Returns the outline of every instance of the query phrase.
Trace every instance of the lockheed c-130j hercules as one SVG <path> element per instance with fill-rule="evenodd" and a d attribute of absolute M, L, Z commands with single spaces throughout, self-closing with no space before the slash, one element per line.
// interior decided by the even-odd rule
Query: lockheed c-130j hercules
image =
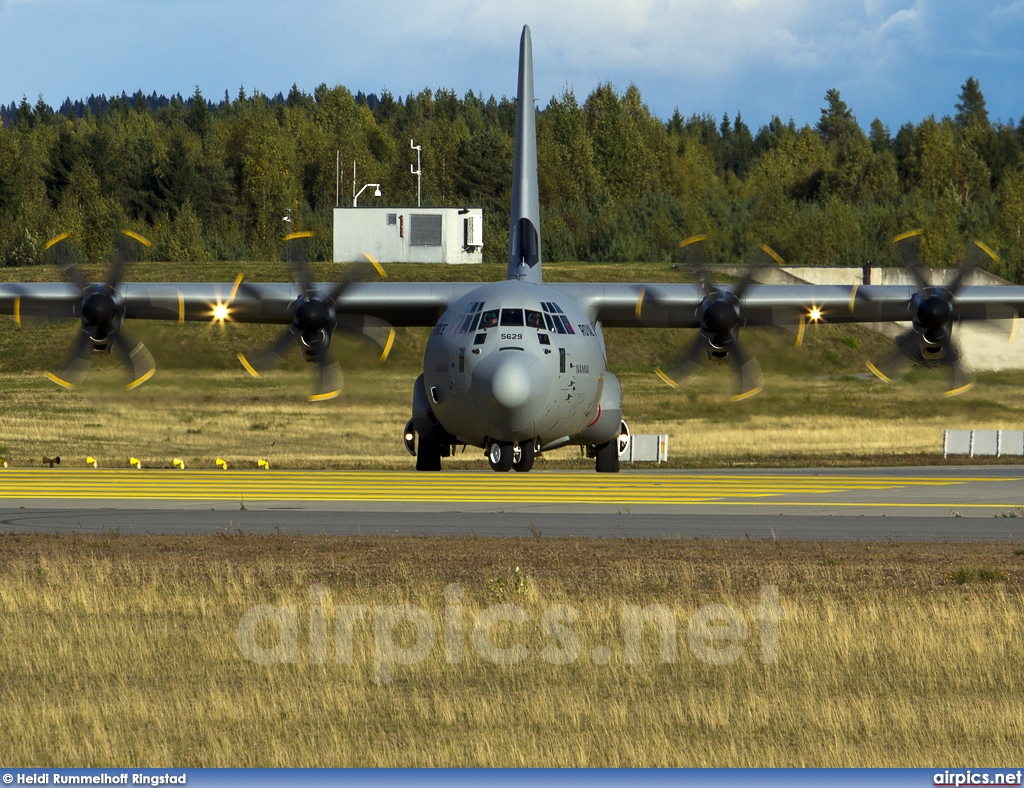
<path fill-rule="evenodd" d="M 135 387 L 153 374 L 153 359 L 144 346 L 130 339 L 123 326 L 127 319 L 196 321 L 228 316 L 235 322 L 276 323 L 287 327 L 277 341 L 256 356 L 238 356 L 249 374 L 261 376 L 295 345 L 319 369 L 319 385 L 311 400 L 327 400 L 339 393 L 337 364 L 331 361 L 328 348 L 336 331 L 368 335 L 383 347 L 385 357 L 395 337 L 393 326 L 433 326 L 426 348 L 423 371 L 413 385 L 412 414 L 403 436 L 419 470 L 440 470 L 442 459 L 460 445 L 482 447 L 494 471 L 530 471 L 538 454 L 567 445 L 586 446 L 600 472 L 619 471 L 620 438 L 624 432 L 620 383 L 607 367 L 602 328 L 640 326 L 699 329 L 694 342 L 662 377 L 673 386 L 685 383 L 707 360 L 722 360 L 736 368 L 739 399 L 759 392 L 762 382 L 760 366 L 738 341 L 740 327 L 791 322 L 800 334 L 806 321 L 855 322 L 910 321 L 910 328 L 897 339 L 894 357 L 870 369 L 887 382 L 909 362 L 920 361 L 946 366 L 952 379 L 948 395 L 965 391 L 973 381 L 962 365 L 952 332 L 959 321 L 1014 317 L 1024 304 L 1024 286 L 964 286 L 970 266 L 965 264 L 950 285 L 930 285 L 917 262 L 908 261 L 917 286 L 755 285 L 749 275 L 733 286 L 715 286 L 703 272 L 697 284 L 568 284 L 543 282 L 531 39 L 528 26 L 521 36 L 507 279 L 496 283 L 403 283 L 351 281 L 312 283 L 300 253 L 302 233 L 288 237 L 297 282 L 291 283 L 122 283 L 123 252 L 103 283 L 87 283 L 74 265 L 67 268 L 71 284 L 0 284 L 0 313 L 48 318 L 79 318 L 82 330 L 67 362 L 51 379 L 70 388 L 82 378 L 93 356 L 117 347 L 131 368 Z M 992 254 L 978 242 L 970 250 Z"/>

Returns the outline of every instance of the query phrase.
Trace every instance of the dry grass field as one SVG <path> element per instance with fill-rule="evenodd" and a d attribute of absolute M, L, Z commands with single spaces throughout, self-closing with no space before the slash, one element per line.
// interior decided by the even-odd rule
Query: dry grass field
<path fill-rule="evenodd" d="M 122 370 L 113 366 L 96 371 L 78 391 L 61 391 L 38 373 L 0 374 L 0 454 L 17 467 L 40 466 L 43 457 L 62 456 L 62 466 L 84 467 L 87 455 L 96 458 L 102 467 L 125 467 L 133 455 L 147 467 L 170 467 L 174 458 L 182 458 L 190 468 L 211 467 L 219 456 L 235 467 L 254 467 L 261 457 L 280 468 L 411 468 L 412 460 L 402 446 L 401 433 L 409 416 L 415 367 L 386 365 L 348 371 L 342 398 L 314 406 L 304 400 L 311 377 L 305 369 L 283 370 L 256 382 L 239 369 L 163 370 L 139 390 L 124 391 Z M 890 387 L 872 379 L 776 376 L 759 396 L 741 404 L 728 401 L 729 376 L 715 369 L 684 393 L 669 389 L 648 371 L 621 371 L 626 416 L 634 432 L 669 434 L 670 467 L 724 467 L 749 465 L 940 464 L 943 429 L 1014 429 L 1024 421 L 1024 404 L 1019 395 L 1024 375 L 989 375 L 967 395 L 943 401 L 937 380 Z M 544 455 L 536 467 L 588 467 L 576 447 Z M 446 463 L 454 467 L 485 467 L 481 450 L 470 448 Z"/>
<path fill-rule="evenodd" d="M 10 536 L 0 539 L 0 702 L 4 717 L 0 760 L 8 765 L 273 766 L 933 766 L 937 764 L 1013 764 L 1024 750 L 1024 698 L 1019 691 L 1024 652 L 1024 551 L 1009 545 L 818 544 L 680 541 L 234 537 L 163 538 Z M 298 647 L 290 664 L 257 664 L 243 656 L 237 635 L 244 615 L 253 605 L 294 606 Z M 438 638 L 405 664 L 395 660 L 386 683 L 378 670 L 381 615 L 409 604 L 425 611 Z M 639 661 L 627 665 L 625 606 L 663 605 L 676 623 L 669 662 L 662 660 L 655 625 L 646 625 Z M 332 636 L 321 660 L 312 646 L 313 592 L 327 623 L 347 604 L 370 608 L 352 631 L 352 659 L 339 662 Z M 473 646 L 473 624 L 495 604 L 515 605 L 525 617 L 521 624 L 498 623 L 489 632 L 496 648 L 526 647 L 526 658 L 515 664 L 492 664 Z M 579 639 L 579 657 L 561 666 L 543 658 L 543 647 L 568 642 L 545 634 L 542 617 L 557 604 L 571 606 L 580 617 L 568 626 Z M 694 621 L 706 605 L 728 605 L 738 619 L 730 639 L 692 642 Z M 767 586 L 775 586 L 783 610 L 775 662 L 761 659 L 767 632 L 757 616 Z M 407 655 L 423 644 L 419 630 L 405 621 L 386 632 Z M 461 663 L 453 663 L 444 648 L 445 621 L 453 622 L 463 647 Z M 738 648 L 729 664 L 711 664 L 704 650 Z M 461 609 L 448 608 L 443 591 L 454 582 L 461 590 Z M 268 624 L 256 632 L 262 648 L 273 647 L 278 631 Z"/>

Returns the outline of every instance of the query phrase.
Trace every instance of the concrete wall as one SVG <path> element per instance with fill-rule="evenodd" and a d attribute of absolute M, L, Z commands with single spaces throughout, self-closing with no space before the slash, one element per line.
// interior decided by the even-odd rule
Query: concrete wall
<path fill-rule="evenodd" d="M 365 260 L 364 253 L 368 253 L 382 263 L 400 263 L 404 262 L 466 264 L 482 262 L 482 231 L 467 245 L 466 220 L 470 219 L 482 229 L 482 208 L 412 208 L 346 207 L 334 209 L 334 262 L 357 262 Z M 441 231 L 437 238 L 427 238 L 428 244 L 414 244 L 425 239 L 413 237 L 414 224 L 440 215 Z"/>
<path fill-rule="evenodd" d="M 787 266 L 783 270 L 801 281 L 816 284 L 839 285 L 863 284 L 863 269 L 850 267 L 797 267 Z M 903 267 L 887 268 L 872 266 L 870 285 L 915 285 L 914 280 L 908 271 Z M 975 269 L 967 277 L 965 284 L 972 285 L 1006 285 L 1010 283 L 1003 279 L 980 269 Z M 925 274 L 930 283 L 938 283 L 951 282 L 956 275 L 957 269 L 927 268 Z"/>

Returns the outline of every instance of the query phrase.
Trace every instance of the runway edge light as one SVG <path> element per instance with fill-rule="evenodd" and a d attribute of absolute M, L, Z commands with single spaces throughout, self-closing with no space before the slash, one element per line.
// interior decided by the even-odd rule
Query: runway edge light
<path fill-rule="evenodd" d="M 86 460 L 86 464 L 94 468 L 94 469 L 98 467 L 98 462 L 95 458 L 91 456 L 87 456 Z"/>
<path fill-rule="evenodd" d="M 258 467 L 264 469 L 269 470 L 269 461 L 266 459 L 258 459 L 257 463 Z"/>
<path fill-rule="evenodd" d="M 184 463 L 183 459 L 179 458 L 174 458 L 172 463 L 174 467 L 184 470 Z"/>
<path fill-rule="evenodd" d="M 137 469 L 141 469 L 141 461 L 134 457 L 129 457 L 129 466 Z"/>
<path fill-rule="evenodd" d="M 227 470 L 228 466 L 226 461 L 221 458 L 216 458 L 215 462 L 216 466 L 222 469 Z"/>

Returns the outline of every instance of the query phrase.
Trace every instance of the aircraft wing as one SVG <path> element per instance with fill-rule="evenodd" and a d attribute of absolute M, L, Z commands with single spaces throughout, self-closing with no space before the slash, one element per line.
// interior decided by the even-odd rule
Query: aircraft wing
<path fill-rule="evenodd" d="M 227 308 L 227 318 L 232 322 L 286 324 L 290 322 L 299 290 L 294 283 L 249 283 L 244 281 L 237 283 L 120 283 L 117 290 L 123 299 L 126 319 L 184 321 L 211 321 L 217 304 Z M 451 303 L 478 285 L 474 283 L 417 283 L 351 282 L 336 302 L 338 312 L 374 316 L 395 326 L 432 326 Z M 0 314 L 47 319 L 72 318 L 80 316 L 82 293 L 71 283 L 0 283 Z M 334 283 L 318 283 L 313 286 L 323 291 L 330 290 Z"/>
<path fill-rule="evenodd" d="M 851 323 L 902 321 L 912 319 L 911 302 L 918 290 L 910 285 L 765 285 L 751 284 L 745 290 L 741 298 L 742 322 L 746 325 L 767 325 L 793 323 L 810 319 L 813 310 L 822 322 Z M 631 284 L 551 283 L 550 285 L 583 305 L 592 321 L 599 321 L 606 327 L 660 327 L 697 328 L 701 325 L 699 310 L 706 294 L 697 284 Z M 1024 286 L 964 286 L 955 294 L 956 313 L 963 319 L 1001 319 L 1024 313 Z M 722 287 L 724 293 L 732 288 Z"/>
<path fill-rule="evenodd" d="M 124 300 L 126 319 L 184 321 L 210 321 L 216 304 L 226 305 L 232 322 L 288 324 L 299 292 L 294 283 L 247 283 L 120 283 L 119 290 Z M 809 316 L 816 309 L 824 322 L 849 323 L 909 320 L 908 306 L 916 291 L 910 285 L 751 285 L 745 291 L 741 302 L 745 325 L 772 325 Z M 698 310 L 706 294 L 697 284 L 620 283 L 548 283 L 583 306 L 591 319 L 609 327 L 700 327 Z M 351 282 L 337 302 L 339 312 L 374 316 L 397 326 L 433 326 L 449 305 L 475 288 L 479 283 L 423 283 Z M 79 317 L 81 292 L 71 283 L 0 283 L 0 314 L 47 319 Z M 1024 312 L 1024 286 L 963 286 L 956 295 L 956 311 L 964 319 L 993 319 Z M 313 286 L 326 291 L 332 284 L 320 284 Z"/>

